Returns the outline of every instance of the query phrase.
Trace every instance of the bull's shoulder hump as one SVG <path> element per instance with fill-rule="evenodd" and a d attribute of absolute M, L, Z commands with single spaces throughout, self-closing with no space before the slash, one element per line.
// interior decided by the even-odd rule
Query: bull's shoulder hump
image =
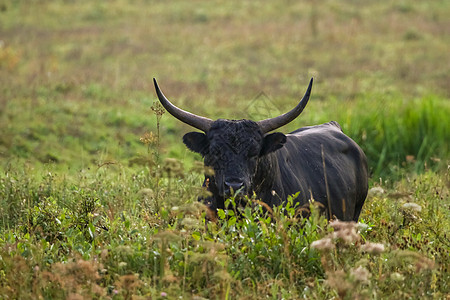
<path fill-rule="evenodd" d="M 337 121 L 331 121 L 322 125 L 333 126 L 337 128 L 342 131 L 342 129 L 340 125 Z"/>
<path fill-rule="evenodd" d="M 301 144 L 302 148 L 306 146 L 313 151 L 320 151 L 322 146 L 331 151 L 338 153 L 358 152 L 362 151 L 358 145 L 349 137 L 343 132 L 337 122 L 332 121 L 324 124 L 302 128 L 299 129 L 286 135 L 287 137 L 287 142 L 285 146 L 287 149 L 298 148 Z"/>
<path fill-rule="evenodd" d="M 296 135 L 304 133 L 306 134 L 310 133 L 314 133 L 322 131 L 335 130 L 342 131 L 341 127 L 338 122 L 334 121 L 331 121 L 326 123 L 318 125 L 302 127 L 294 131 L 289 133 L 289 135 Z"/>

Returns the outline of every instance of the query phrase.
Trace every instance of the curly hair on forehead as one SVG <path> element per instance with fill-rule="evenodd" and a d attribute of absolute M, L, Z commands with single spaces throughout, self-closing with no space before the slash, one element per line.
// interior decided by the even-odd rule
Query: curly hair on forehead
<path fill-rule="evenodd" d="M 211 137 L 216 136 L 220 137 L 220 139 L 225 139 L 234 143 L 238 143 L 241 142 L 245 144 L 253 140 L 257 142 L 261 139 L 263 135 L 261 132 L 259 127 L 256 122 L 249 120 L 226 120 L 220 119 L 215 121 L 211 127 L 209 134 Z"/>
<path fill-rule="evenodd" d="M 210 130 L 218 129 L 223 130 L 228 130 L 226 129 L 235 130 L 241 130 L 245 128 L 256 130 L 260 129 L 259 128 L 258 124 L 251 120 L 247 120 L 245 119 L 237 120 L 219 119 L 215 121 L 214 121 L 212 125 Z"/>

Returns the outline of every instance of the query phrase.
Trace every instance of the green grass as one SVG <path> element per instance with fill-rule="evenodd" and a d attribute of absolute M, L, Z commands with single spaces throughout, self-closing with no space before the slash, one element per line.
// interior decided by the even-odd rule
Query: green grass
<path fill-rule="evenodd" d="M 398 183 L 394 190 L 386 189 L 381 193 L 371 192 L 361 216 L 362 226 L 356 234 L 338 230 L 331 247 L 315 251 L 311 242 L 333 235 L 333 231 L 324 219 L 315 214 L 308 220 L 294 218 L 295 210 L 291 205 L 276 211 L 272 216 L 266 215 L 261 207 L 247 208 L 239 212 L 244 217 L 238 218 L 233 210 L 219 212 L 219 223 L 205 222 L 205 209 L 194 200 L 199 191 L 193 184 L 201 174 L 197 172 L 167 172 L 157 174 L 109 165 L 96 170 L 82 171 L 77 180 L 69 180 L 63 175 L 48 174 L 37 180 L 25 174 L 10 172 L 1 176 L 1 222 L 3 235 L 0 241 L 1 296 L 13 298 L 29 298 L 31 293 L 45 298 L 90 297 L 128 299 L 131 294 L 159 298 L 163 292 L 170 298 L 197 296 L 209 298 L 239 298 L 245 296 L 256 299 L 260 297 L 296 299 L 302 297 L 321 299 L 339 295 L 341 297 L 374 297 L 398 299 L 431 297 L 442 298 L 447 293 L 450 276 L 448 251 L 450 243 L 447 229 L 450 225 L 449 206 L 448 174 L 443 178 L 431 172 Z M 383 244 L 383 253 L 370 253 L 373 243 Z M 362 244 L 369 248 L 368 252 L 361 252 Z M 405 203 L 416 203 L 410 209 Z M 421 212 L 414 210 L 419 205 Z"/>
<path fill-rule="evenodd" d="M 88 1 L 0 1 L 0 298 L 27 299 L 91 298 L 112 299 L 150 298 L 269 299 L 318 299 L 337 298 L 402 299 L 445 298 L 449 292 L 449 200 L 450 83 L 448 22 L 450 9 L 448 1 L 379 1 L 366 3 L 351 1 L 253 1 L 165 2 L 138 0 Z M 301 97 L 311 76 L 315 79 L 310 103 L 299 118 L 280 130 L 286 133 L 302 126 L 337 120 L 345 132 L 361 145 L 368 157 L 373 191 L 364 206 L 360 221 L 367 226 L 336 231 L 316 214 L 309 221 L 292 218 L 293 208 L 287 207 L 269 218 L 258 207 L 240 212 L 245 217 L 236 219 L 236 212 L 224 210 L 218 223 L 205 223 L 205 209 L 196 202 L 202 180 L 200 157 L 188 151 L 181 143 L 182 134 L 192 129 L 167 114 L 162 114 L 158 139 L 157 118 L 152 108 L 156 100 L 151 78 L 156 77 L 163 91 L 174 103 L 190 111 L 213 118 L 268 118 L 291 109 Z M 385 245 L 382 254 L 360 251 L 373 243 Z M 323 250 L 313 248 L 313 241 L 330 241 Z"/>

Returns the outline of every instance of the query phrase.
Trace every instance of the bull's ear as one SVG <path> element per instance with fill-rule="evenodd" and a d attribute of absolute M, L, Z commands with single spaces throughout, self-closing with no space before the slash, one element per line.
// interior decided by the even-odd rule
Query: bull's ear
<path fill-rule="evenodd" d="M 202 133 L 198 132 L 189 132 L 183 136 L 183 141 L 186 146 L 191 150 L 195 152 L 199 153 L 204 156 L 206 153 L 209 147 L 209 142 L 206 135 Z"/>
<path fill-rule="evenodd" d="M 277 132 L 273 133 L 272 133 L 265 136 L 263 141 L 263 145 L 260 152 L 260 156 L 262 156 L 281 148 L 285 144 L 286 140 L 286 136 L 282 133 Z"/>

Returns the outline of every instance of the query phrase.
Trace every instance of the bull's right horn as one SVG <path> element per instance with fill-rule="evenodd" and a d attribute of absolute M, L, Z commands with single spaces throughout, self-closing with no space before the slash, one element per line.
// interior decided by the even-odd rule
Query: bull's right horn
<path fill-rule="evenodd" d="M 257 122 L 260 127 L 262 132 L 265 133 L 269 132 L 287 124 L 295 119 L 303 110 L 308 102 L 311 92 L 313 82 L 313 78 L 311 78 L 309 85 L 305 94 L 302 99 L 296 107 L 290 111 L 282 115 L 272 118 L 263 120 Z"/>

